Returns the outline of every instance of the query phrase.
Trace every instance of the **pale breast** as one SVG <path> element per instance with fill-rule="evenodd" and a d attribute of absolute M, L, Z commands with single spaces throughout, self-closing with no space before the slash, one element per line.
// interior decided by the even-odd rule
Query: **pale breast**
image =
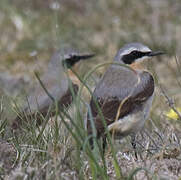
<path fill-rule="evenodd" d="M 120 138 L 124 137 L 133 133 L 136 133 L 142 129 L 147 118 L 148 118 L 152 103 L 153 99 L 153 94 L 146 102 L 137 108 L 130 114 L 126 116 L 125 117 L 118 120 L 108 126 L 108 130 L 112 133 L 114 132 L 115 136 L 115 138 Z"/>

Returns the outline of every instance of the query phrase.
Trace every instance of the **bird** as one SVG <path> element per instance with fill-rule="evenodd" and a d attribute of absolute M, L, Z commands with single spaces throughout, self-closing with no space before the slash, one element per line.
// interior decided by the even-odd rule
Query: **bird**
<path fill-rule="evenodd" d="M 27 101 L 22 109 L 20 114 L 16 116 L 12 122 L 12 129 L 20 129 L 23 120 L 30 122 L 31 119 L 37 119 L 37 125 L 40 125 L 42 120 L 41 116 L 46 117 L 47 115 L 50 117 L 54 115 L 56 111 L 51 111 L 51 113 L 48 112 L 52 106 L 53 102 L 49 95 L 58 103 L 58 109 L 62 110 L 67 107 L 72 103 L 73 97 L 73 92 L 76 96 L 79 87 L 76 81 L 77 79 L 74 77 L 72 78 L 73 74 L 71 70 L 75 68 L 76 64 L 81 60 L 86 60 L 93 57 L 95 55 L 92 53 L 80 53 L 76 50 L 68 48 L 61 50 L 55 52 L 49 61 L 47 69 L 44 74 L 40 78 L 40 80 L 45 88 L 46 88 L 47 92 L 46 93 L 39 81 L 35 84 L 33 89 L 27 97 Z M 69 79 L 73 79 L 70 86 Z M 66 74 L 66 69 L 68 69 L 68 73 L 70 76 Z"/>
<path fill-rule="evenodd" d="M 89 136 L 89 143 L 92 149 L 94 146 L 94 138 L 98 139 L 102 138 L 103 141 L 102 146 L 104 151 L 107 143 L 107 135 L 105 126 L 106 124 L 107 129 L 114 138 L 115 139 L 120 139 L 125 137 L 129 135 L 131 136 L 131 143 L 134 149 L 136 148 L 136 140 L 135 142 L 136 135 L 143 127 L 145 122 L 148 117 L 151 108 L 154 95 L 154 91 L 155 87 L 154 79 L 151 73 L 146 70 L 142 64 L 146 59 L 150 59 L 152 57 L 164 54 L 165 53 L 161 51 L 157 51 L 153 52 L 150 48 L 143 44 L 138 42 L 133 42 L 125 45 L 118 51 L 116 55 L 112 64 L 110 65 L 105 73 L 97 84 L 92 94 L 89 106 L 90 111 L 88 111 L 87 116 L 87 133 Z M 92 132 L 95 130 L 96 134 Z M 101 112 L 98 110 L 100 108 Z"/>

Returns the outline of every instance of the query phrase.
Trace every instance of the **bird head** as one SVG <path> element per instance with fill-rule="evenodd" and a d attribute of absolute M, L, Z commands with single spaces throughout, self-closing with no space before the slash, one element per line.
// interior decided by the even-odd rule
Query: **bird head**
<path fill-rule="evenodd" d="M 87 53 L 79 53 L 76 51 L 69 50 L 69 51 L 65 53 L 64 51 L 62 58 L 63 62 L 62 60 L 62 64 L 64 68 L 64 69 L 68 69 L 68 73 L 69 77 L 71 80 L 73 82 L 77 84 L 80 84 L 80 82 L 76 75 L 75 77 L 75 75 L 74 72 L 71 71 L 78 71 L 75 69 L 79 66 L 75 64 L 81 60 L 86 60 L 93 57 L 94 55 L 95 54 Z"/>
<path fill-rule="evenodd" d="M 78 53 L 78 51 L 73 50 L 69 48 L 63 49 L 59 50 L 53 54 L 53 55 L 50 60 L 48 67 L 49 69 L 53 69 L 55 70 L 56 68 L 61 69 L 62 67 L 66 68 L 65 67 L 69 69 L 70 68 L 75 65 L 75 64 L 81 60 L 85 60 L 90 58 L 94 56 L 94 54 L 90 53 L 83 53 L 85 54 Z"/>
<path fill-rule="evenodd" d="M 125 63 L 123 64 L 131 65 L 137 63 L 139 63 L 154 56 L 156 56 L 164 54 L 163 52 L 159 51 L 154 52 L 148 47 L 140 43 L 130 43 L 128 44 L 127 44 L 120 49 L 115 57 L 115 61 L 118 62 Z"/>
<path fill-rule="evenodd" d="M 70 51 L 72 52 L 66 53 L 63 55 L 63 60 L 62 62 L 64 67 L 69 68 L 73 67 L 75 64 L 81 60 L 85 60 L 90 58 L 94 56 L 94 54 L 88 54 L 90 53 L 85 54 L 87 53 L 81 53 L 83 54 L 74 51 Z"/>

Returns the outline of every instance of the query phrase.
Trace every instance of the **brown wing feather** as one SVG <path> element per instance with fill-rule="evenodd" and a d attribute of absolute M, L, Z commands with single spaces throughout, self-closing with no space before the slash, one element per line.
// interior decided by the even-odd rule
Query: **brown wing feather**
<path fill-rule="evenodd" d="M 73 92 L 75 96 L 76 95 L 77 95 L 78 90 L 79 88 L 77 84 L 72 84 L 72 91 L 71 88 L 69 88 L 65 95 L 61 98 L 59 102 L 59 107 L 61 111 L 61 108 L 66 108 L 72 103 L 73 99 Z"/>
<path fill-rule="evenodd" d="M 28 113 L 24 112 L 24 114 L 20 114 L 24 116 L 20 118 L 18 115 L 15 120 L 13 122 L 12 127 L 13 129 L 17 129 L 21 127 L 22 121 L 23 118 L 26 122 L 27 119 L 28 121 L 32 119 L 37 119 L 37 125 L 40 125 L 42 123 L 42 119 L 41 116 L 46 117 L 48 114 L 49 109 L 51 105 L 52 104 L 47 104 L 49 105 L 42 108 L 40 107 L 39 111 L 41 114 L 41 115 L 36 113 L 38 112 Z M 72 93 L 75 92 L 73 93 L 76 95 L 78 91 L 78 85 L 74 84 L 72 84 L 72 88 L 73 92 L 72 92 L 70 88 L 67 91 L 65 95 L 61 97 L 62 98 L 58 100 L 59 109 L 61 110 L 62 108 L 66 108 L 72 103 L 73 99 Z M 49 115 L 50 118 L 52 116 L 55 115 L 55 111 L 52 110 L 50 114 Z M 32 111 L 30 110 L 26 111 L 28 112 Z"/>
<path fill-rule="evenodd" d="M 145 71 L 141 74 L 139 74 L 140 79 L 138 79 L 135 74 L 130 73 L 130 76 L 132 76 L 131 82 L 128 84 L 132 83 L 132 87 L 127 87 L 128 82 L 126 82 L 126 78 L 124 78 L 124 83 L 125 87 L 121 85 L 122 89 L 120 88 L 119 83 L 118 81 L 116 86 L 112 88 L 110 83 L 110 87 L 107 89 L 103 89 L 101 94 L 96 93 L 100 91 L 99 90 L 95 90 L 94 97 L 96 98 L 101 109 L 107 125 L 109 125 L 115 121 L 119 106 L 126 97 L 126 101 L 122 104 L 119 114 L 119 118 L 121 118 L 132 112 L 137 106 L 141 106 L 139 105 L 144 102 L 153 94 L 154 90 L 154 80 L 152 76 L 152 75 Z M 90 105 L 96 128 L 99 136 L 104 132 L 104 127 L 101 119 L 98 113 L 98 111 L 92 98 Z M 87 129 L 88 127 L 88 133 L 91 134 L 92 132 L 90 122 L 88 119 Z M 105 94 L 103 91 L 105 91 L 108 90 L 108 96 L 104 97 L 103 98 L 102 94 Z M 114 94 L 114 89 L 112 89 L 115 88 L 119 89 L 120 93 Z M 99 87 L 103 86 L 99 84 L 98 87 Z M 106 77 L 102 79 L 106 80 Z M 118 77 L 118 76 L 116 78 L 120 79 Z M 136 80 L 135 78 L 137 78 L 137 81 Z M 114 79 L 111 80 L 114 81 Z M 106 83 L 105 80 L 104 83 Z M 106 87 L 105 84 L 104 87 Z M 120 81 L 122 84 L 121 80 Z M 112 97 L 111 95 L 112 92 Z"/>

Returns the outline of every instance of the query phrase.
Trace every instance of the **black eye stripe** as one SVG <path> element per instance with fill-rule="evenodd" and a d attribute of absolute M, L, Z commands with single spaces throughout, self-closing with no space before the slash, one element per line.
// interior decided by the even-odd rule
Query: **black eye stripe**
<path fill-rule="evenodd" d="M 151 52 L 145 52 L 135 51 L 130 52 L 132 53 L 123 56 L 122 59 L 125 64 L 130 64 L 134 62 L 135 60 L 140 58 L 149 54 Z"/>

